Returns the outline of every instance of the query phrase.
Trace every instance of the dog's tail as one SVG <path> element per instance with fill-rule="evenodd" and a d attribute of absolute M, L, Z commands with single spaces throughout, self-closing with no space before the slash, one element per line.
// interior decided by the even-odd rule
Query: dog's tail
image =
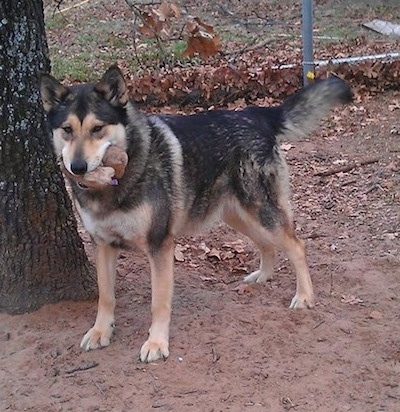
<path fill-rule="evenodd" d="M 314 129 L 322 118 L 335 106 L 351 102 L 353 97 L 352 91 L 346 82 L 336 77 L 332 77 L 325 80 L 318 81 L 311 85 L 306 87 L 296 94 L 290 97 L 283 103 L 282 108 L 284 116 L 284 130 L 283 132 L 284 138 L 289 138 L 304 137 Z"/>

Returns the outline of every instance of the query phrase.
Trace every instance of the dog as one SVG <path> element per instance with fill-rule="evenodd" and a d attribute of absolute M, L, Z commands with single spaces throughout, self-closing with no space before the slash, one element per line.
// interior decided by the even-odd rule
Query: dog
<path fill-rule="evenodd" d="M 81 348 L 88 350 L 108 346 L 113 333 L 115 300 L 114 289 L 118 250 L 136 247 L 145 252 L 150 262 L 152 291 L 152 320 L 148 338 L 140 350 L 140 361 L 151 362 L 169 357 L 169 329 L 173 288 L 174 239 L 180 235 L 192 235 L 220 220 L 252 240 L 260 251 L 260 268 L 247 276 L 244 282 L 264 282 L 272 278 L 276 247 L 286 253 L 296 273 L 297 287 L 289 308 L 312 308 L 314 303 L 314 294 L 303 243 L 296 235 L 289 200 L 288 169 L 279 145 L 280 140 L 303 137 L 311 132 L 332 107 L 352 101 L 352 92 L 345 82 L 335 77 L 318 81 L 286 99 L 282 105 L 274 107 L 250 106 L 241 110 L 210 110 L 191 115 L 144 115 L 129 98 L 127 84 L 119 67 L 111 66 L 97 83 L 66 87 L 48 74 L 41 75 L 40 88 L 43 104 L 53 135 L 54 148 L 69 175 L 82 176 L 100 166 L 105 152 L 110 145 L 115 145 L 127 153 L 129 159 L 124 174 L 117 185 L 89 188 L 71 179 L 72 197 L 83 224 L 96 244 L 96 265 L 99 291 L 98 310 L 94 326 L 82 337 Z"/>

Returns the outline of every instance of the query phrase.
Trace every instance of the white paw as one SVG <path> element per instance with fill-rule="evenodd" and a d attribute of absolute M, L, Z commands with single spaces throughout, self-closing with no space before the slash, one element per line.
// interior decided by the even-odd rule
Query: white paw
<path fill-rule="evenodd" d="M 291 309 L 312 308 L 314 307 L 314 296 L 312 295 L 300 295 L 296 294 L 293 298 L 291 302 L 290 307 Z"/>
<path fill-rule="evenodd" d="M 149 338 L 143 345 L 140 352 L 140 360 L 143 362 L 151 362 L 155 361 L 159 359 L 166 359 L 169 355 L 169 346 L 168 339 L 153 339 Z"/>
<path fill-rule="evenodd" d="M 86 351 L 104 347 L 109 346 L 114 327 L 111 323 L 108 327 L 100 329 L 95 326 L 90 329 L 84 336 L 81 342 L 80 347 Z"/>
<path fill-rule="evenodd" d="M 268 280 L 271 280 L 272 278 L 272 274 L 269 274 L 265 272 L 261 272 L 261 270 L 257 270 L 248 275 L 244 278 L 244 282 L 247 283 L 262 283 Z"/>

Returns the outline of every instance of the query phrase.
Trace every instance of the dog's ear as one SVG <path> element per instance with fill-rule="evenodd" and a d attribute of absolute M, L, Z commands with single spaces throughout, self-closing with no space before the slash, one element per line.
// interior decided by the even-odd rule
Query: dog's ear
<path fill-rule="evenodd" d="M 69 94 L 70 92 L 68 88 L 64 86 L 53 77 L 48 74 L 40 74 L 39 76 L 40 90 L 43 106 L 44 109 L 47 113 L 58 106 Z"/>
<path fill-rule="evenodd" d="M 125 106 L 129 99 L 128 90 L 127 86 L 122 73 L 118 66 L 112 65 L 106 72 L 101 79 L 95 86 L 95 90 L 100 94 L 114 106 Z"/>

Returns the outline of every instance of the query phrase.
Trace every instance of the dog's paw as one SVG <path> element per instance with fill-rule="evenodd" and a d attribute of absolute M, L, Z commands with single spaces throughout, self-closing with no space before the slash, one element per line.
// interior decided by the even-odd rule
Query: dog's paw
<path fill-rule="evenodd" d="M 108 346 L 110 342 L 113 331 L 113 326 L 103 329 L 96 328 L 96 326 L 94 326 L 85 334 L 79 346 L 86 351 L 92 350 Z"/>
<path fill-rule="evenodd" d="M 314 297 L 312 296 L 304 295 L 300 295 L 296 294 L 293 298 L 290 305 L 290 309 L 297 309 L 308 308 L 310 309 L 314 307 Z"/>
<path fill-rule="evenodd" d="M 166 359 L 169 355 L 169 346 L 168 339 L 164 340 L 159 339 L 157 340 L 149 338 L 143 345 L 140 352 L 140 360 L 143 362 L 151 362 L 155 361 L 159 359 Z"/>
<path fill-rule="evenodd" d="M 267 273 L 260 270 L 257 270 L 248 275 L 244 278 L 244 282 L 247 283 L 262 283 L 272 279 L 272 274 Z"/>

